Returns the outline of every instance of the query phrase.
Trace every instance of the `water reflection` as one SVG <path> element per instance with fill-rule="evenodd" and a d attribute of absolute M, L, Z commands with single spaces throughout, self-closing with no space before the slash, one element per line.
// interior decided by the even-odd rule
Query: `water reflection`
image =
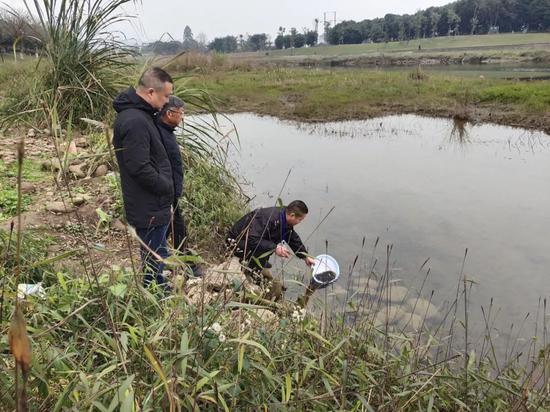
<path fill-rule="evenodd" d="M 324 253 L 327 238 L 331 254 L 337 258 L 342 268 L 352 267 L 355 259 L 359 257 L 351 278 L 352 294 L 362 287 L 373 266 L 379 276 L 384 274 L 385 245 L 394 244 L 391 263 L 391 280 L 416 293 L 424 281 L 425 271 L 430 270 L 421 297 L 426 300 L 433 289 L 434 295 L 430 303 L 443 310 L 446 302 L 454 302 L 465 248 L 470 250 L 465 266 L 468 278 L 478 283 L 471 291 L 472 327 L 476 322 L 483 328 L 484 320 L 479 308 L 492 302 L 500 309 L 499 318 L 507 324 L 521 324 L 526 313 L 535 313 L 538 299 L 550 295 L 550 254 L 550 220 L 547 215 L 550 208 L 550 138 L 547 134 L 491 125 L 478 125 L 412 116 L 394 116 L 366 121 L 314 124 L 303 124 L 245 114 L 231 116 L 239 131 L 241 150 L 230 154 L 229 163 L 242 178 L 251 184 L 244 187 L 254 199 L 253 206 L 273 205 L 280 192 L 283 200 L 304 199 L 310 208 L 310 215 L 299 229 L 312 253 Z M 348 293 L 348 277 L 344 276 L 331 293 Z M 373 253 L 360 247 L 365 236 L 370 246 L 379 238 L 379 248 Z M 333 206 L 334 211 L 320 227 L 315 228 Z M 429 265 L 420 273 L 419 268 L 428 257 Z M 458 145 L 469 150 L 452 150 Z"/>
<path fill-rule="evenodd" d="M 468 130 L 467 129 L 468 124 L 468 120 L 463 118 L 459 116 L 455 116 L 452 118 L 453 126 L 449 139 L 450 143 L 455 143 L 462 147 L 471 142 Z"/>

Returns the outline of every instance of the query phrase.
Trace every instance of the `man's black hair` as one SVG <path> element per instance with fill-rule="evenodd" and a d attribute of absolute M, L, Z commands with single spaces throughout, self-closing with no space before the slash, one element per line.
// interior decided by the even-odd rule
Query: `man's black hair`
<path fill-rule="evenodd" d="M 307 214 L 308 212 L 308 208 L 306 204 L 303 201 L 299 200 L 293 200 L 286 208 L 287 213 L 291 214 L 293 213 L 298 216 L 303 216 Z"/>
<path fill-rule="evenodd" d="M 138 83 L 139 86 L 145 88 L 152 88 L 156 90 L 159 90 L 163 88 L 165 83 L 173 83 L 172 77 L 164 70 L 158 67 L 153 67 L 146 70 L 141 76 Z"/>

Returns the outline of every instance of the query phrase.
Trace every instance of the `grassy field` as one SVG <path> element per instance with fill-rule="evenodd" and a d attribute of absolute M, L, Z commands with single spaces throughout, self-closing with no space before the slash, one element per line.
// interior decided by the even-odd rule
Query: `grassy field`
<path fill-rule="evenodd" d="M 550 130 L 550 81 L 522 82 L 474 77 L 459 77 L 436 73 L 428 73 L 411 69 L 388 72 L 372 70 L 349 69 L 343 70 L 274 68 L 245 71 L 215 72 L 187 77 L 185 81 L 187 86 L 207 88 L 220 102 L 220 109 L 228 112 L 249 111 L 291 119 L 311 121 L 323 121 L 365 118 L 389 114 L 414 113 L 448 117 L 458 116 L 474 121 L 488 121 L 509 125 Z"/>
<path fill-rule="evenodd" d="M 440 37 L 398 42 L 345 45 L 332 46 L 326 45 L 309 48 L 291 49 L 270 51 L 268 56 L 265 52 L 249 53 L 243 53 L 243 55 L 261 57 L 313 56 L 335 56 L 409 52 L 418 52 L 419 44 L 423 52 L 432 51 L 460 49 L 493 48 L 528 46 L 540 48 L 550 48 L 550 33 L 529 33 L 527 34 L 503 34 L 445 37 Z"/>

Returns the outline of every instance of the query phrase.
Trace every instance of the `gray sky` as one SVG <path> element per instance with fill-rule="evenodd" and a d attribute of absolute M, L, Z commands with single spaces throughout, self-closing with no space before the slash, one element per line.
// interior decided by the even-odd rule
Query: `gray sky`
<path fill-rule="evenodd" d="M 358 21 L 368 18 L 382 17 L 388 13 L 402 14 L 413 13 L 419 9 L 447 4 L 453 0 L 361 0 L 279 0 L 275 2 L 267 2 L 255 0 L 206 0 L 194 1 L 172 0 L 144 0 L 136 7 L 127 7 L 127 12 L 137 16 L 131 28 L 127 25 L 121 29 L 129 36 L 137 38 L 140 42 L 158 39 L 163 33 L 168 32 L 176 39 L 182 38 L 184 25 L 189 25 L 195 37 L 202 31 L 210 41 L 215 37 L 227 35 L 250 34 L 264 32 L 274 36 L 281 25 L 289 29 L 295 26 L 300 32 L 304 27 L 313 28 L 315 18 L 323 19 L 323 13 L 336 11 L 337 21 L 352 19 Z M 9 0 L 8 3 L 16 7 L 23 4 L 23 0 Z M 327 19 L 332 15 L 328 13 Z"/>

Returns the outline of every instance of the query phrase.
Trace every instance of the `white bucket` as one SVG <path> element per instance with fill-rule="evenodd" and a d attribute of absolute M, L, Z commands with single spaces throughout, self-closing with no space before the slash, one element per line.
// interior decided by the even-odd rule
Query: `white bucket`
<path fill-rule="evenodd" d="M 313 267 L 313 275 L 317 275 L 329 271 L 334 272 L 338 278 L 340 274 L 339 264 L 337 262 L 333 257 L 329 255 L 324 254 L 322 255 L 318 255 L 315 259 L 315 263 Z"/>

